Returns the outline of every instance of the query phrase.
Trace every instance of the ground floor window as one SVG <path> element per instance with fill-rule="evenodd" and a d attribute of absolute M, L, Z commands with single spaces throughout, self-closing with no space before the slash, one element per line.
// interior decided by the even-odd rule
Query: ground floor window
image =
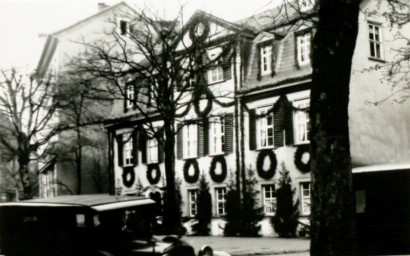
<path fill-rule="evenodd" d="M 311 183 L 309 182 L 304 182 L 302 183 L 301 184 L 301 195 L 302 213 L 304 215 L 309 215 L 311 212 Z"/>
<path fill-rule="evenodd" d="M 265 215 L 272 216 L 275 214 L 276 207 L 277 203 L 275 190 L 275 186 L 272 184 L 270 185 L 264 185 L 262 186 L 263 192 L 263 203 L 264 211 Z"/>
<path fill-rule="evenodd" d="M 216 205 L 216 210 L 217 216 L 222 216 L 226 214 L 225 203 L 226 205 L 226 197 L 225 199 L 226 193 L 226 188 L 224 187 L 220 188 L 216 188 L 215 191 Z"/>
<path fill-rule="evenodd" d="M 189 214 L 191 217 L 195 217 L 197 214 L 197 200 L 198 190 L 196 189 L 191 189 L 193 190 L 188 190 L 189 210 Z"/>

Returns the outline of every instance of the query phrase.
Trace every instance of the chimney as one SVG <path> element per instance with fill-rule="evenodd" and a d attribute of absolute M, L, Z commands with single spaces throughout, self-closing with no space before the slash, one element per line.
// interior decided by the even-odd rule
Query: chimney
<path fill-rule="evenodd" d="M 99 2 L 98 5 L 98 10 L 99 12 L 103 10 L 108 7 L 110 7 L 108 5 L 103 2 Z"/>

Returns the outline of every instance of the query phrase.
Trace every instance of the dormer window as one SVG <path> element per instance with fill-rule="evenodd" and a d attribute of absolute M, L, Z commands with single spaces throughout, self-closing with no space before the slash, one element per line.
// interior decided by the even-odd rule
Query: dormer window
<path fill-rule="evenodd" d="M 132 84 L 130 84 L 126 86 L 126 108 L 129 109 L 133 107 L 134 106 L 135 98 L 135 92 L 134 85 Z"/>
<path fill-rule="evenodd" d="M 132 34 L 134 31 L 134 26 L 128 20 L 124 19 L 120 19 L 118 22 L 119 31 L 120 35 L 124 35 L 123 36 Z"/>
<path fill-rule="evenodd" d="M 313 8 L 314 2 L 314 0 L 299 0 L 299 7 L 301 12 L 305 12 Z"/>
<path fill-rule="evenodd" d="M 271 74 L 272 68 L 272 46 L 270 45 L 266 45 L 268 46 L 263 46 L 260 48 L 261 64 L 261 73 L 262 75 Z"/>
<path fill-rule="evenodd" d="M 310 57 L 311 39 L 311 35 L 310 31 L 307 31 L 303 33 L 296 36 L 297 57 L 297 61 L 299 66 L 305 65 L 310 63 Z"/>
<path fill-rule="evenodd" d="M 209 84 L 216 83 L 224 80 L 223 73 L 224 73 L 223 68 L 219 60 L 217 60 L 221 55 L 222 51 L 222 47 L 218 47 L 208 50 L 207 53 L 208 57 L 210 61 L 211 66 L 208 70 L 208 78 Z"/>

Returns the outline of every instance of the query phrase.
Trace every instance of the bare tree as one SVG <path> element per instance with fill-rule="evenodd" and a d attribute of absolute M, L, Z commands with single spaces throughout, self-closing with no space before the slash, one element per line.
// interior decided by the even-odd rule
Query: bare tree
<path fill-rule="evenodd" d="M 165 21 L 143 11 L 137 15 L 128 17 L 132 25 L 125 35 L 121 35 L 121 28 L 114 24 L 114 29 L 106 31 L 106 37 L 94 43 L 81 42 L 86 46 L 86 52 L 74 60 L 72 66 L 74 73 L 81 73 L 93 81 L 88 84 L 101 98 L 115 100 L 124 100 L 124 104 L 129 104 L 130 112 L 134 111 L 135 115 L 145 119 L 141 131 L 149 138 L 156 138 L 159 146 L 165 153 L 166 197 L 164 208 L 164 228 L 169 232 L 175 232 L 180 219 L 175 194 L 175 136 L 182 126 L 175 127 L 176 122 L 184 123 L 184 115 L 193 107 L 201 108 L 200 101 L 220 97 L 229 97 L 229 93 L 220 91 L 216 92 L 209 89 L 206 85 L 205 70 L 219 61 L 223 61 L 225 65 L 231 65 L 230 57 L 235 50 L 233 46 L 233 40 L 225 42 L 221 52 L 212 60 L 206 59 L 206 50 L 207 40 L 189 45 L 185 44 L 183 37 L 188 28 L 181 25 L 180 20 Z M 161 122 L 161 127 L 156 126 Z"/>

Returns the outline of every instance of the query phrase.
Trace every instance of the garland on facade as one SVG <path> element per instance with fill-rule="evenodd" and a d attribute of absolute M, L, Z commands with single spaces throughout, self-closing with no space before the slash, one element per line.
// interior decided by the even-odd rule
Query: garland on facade
<path fill-rule="evenodd" d="M 310 171 L 310 146 L 307 144 L 303 145 L 300 145 L 297 149 L 294 156 L 294 161 L 295 165 L 302 173 L 306 173 Z M 304 154 L 309 154 L 309 162 L 308 160 L 305 164 L 302 160 Z"/>
<path fill-rule="evenodd" d="M 189 29 L 189 35 L 193 42 L 203 42 L 208 37 L 210 30 L 210 28 L 209 23 L 204 21 L 200 19 L 197 19 L 191 23 L 191 25 Z M 195 30 L 196 30 L 197 26 L 202 23 L 202 24 L 204 27 L 203 28 L 202 34 L 198 35 Z"/>
<path fill-rule="evenodd" d="M 134 184 L 135 180 L 135 175 L 134 168 L 131 166 L 127 167 L 125 167 L 124 166 L 122 175 L 123 183 L 124 185 L 129 188 Z"/>
<path fill-rule="evenodd" d="M 199 175 L 199 169 L 198 162 L 195 160 L 197 159 L 189 159 L 185 161 L 183 169 L 183 173 L 185 181 L 189 183 L 194 183 L 198 181 Z M 189 174 L 189 171 L 192 164 L 194 169 L 194 174 L 192 175 Z"/>
<path fill-rule="evenodd" d="M 158 163 L 154 163 L 156 164 L 149 164 L 147 167 L 147 179 L 149 182 L 149 183 L 153 185 L 158 183 L 160 179 L 161 175 L 161 173 L 160 168 Z"/>
<path fill-rule="evenodd" d="M 212 109 L 212 100 L 213 96 L 211 92 L 207 89 L 205 87 L 202 91 L 196 92 L 196 96 L 194 100 L 194 105 L 195 111 L 198 115 L 199 116 L 203 117 L 207 116 Z M 202 111 L 200 108 L 200 104 L 201 100 L 205 100 L 202 97 L 202 95 L 205 95 L 205 99 L 207 100 L 207 104 L 205 108 Z"/>
<path fill-rule="evenodd" d="M 258 157 L 257 158 L 257 172 L 260 177 L 266 179 L 271 179 L 275 174 L 276 169 L 277 165 L 277 161 L 275 153 L 270 149 L 260 150 Z M 270 162 L 270 166 L 268 170 L 264 170 L 263 168 L 264 162 L 266 157 L 269 157 Z"/>
<path fill-rule="evenodd" d="M 214 157 L 213 158 L 210 167 L 210 175 L 213 181 L 219 183 L 223 182 L 225 179 L 227 175 L 227 167 L 226 163 L 225 158 L 223 155 L 219 155 Z M 220 163 L 221 167 L 221 172 L 220 174 L 216 174 L 215 170 L 218 162 Z"/>

